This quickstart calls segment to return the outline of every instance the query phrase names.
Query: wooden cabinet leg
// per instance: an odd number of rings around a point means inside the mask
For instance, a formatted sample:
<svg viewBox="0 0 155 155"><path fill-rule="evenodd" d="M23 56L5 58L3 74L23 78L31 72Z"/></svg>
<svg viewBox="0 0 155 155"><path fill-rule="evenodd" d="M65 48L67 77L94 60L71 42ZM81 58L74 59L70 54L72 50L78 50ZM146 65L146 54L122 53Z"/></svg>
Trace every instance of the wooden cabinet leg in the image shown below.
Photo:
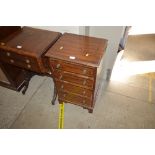
<svg viewBox="0 0 155 155"><path fill-rule="evenodd" d="M89 113L93 113L93 109L89 109L88 111Z"/></svg>
<svg viewBox="0 0 155 155"><path fill-rule="evenodd" d="M29 83L31 79L35 74L31 72L27 71L23 71L25 72L25 79L24 88L22 92L23 96L25 94L28 88L29 84Z"/></svg>
<svg viewBox="0 0 155 155"><path fill-rule="evenodd" d="M57 96L57 92L55 84L54 85L54 92L52 102L51 100L52 105L55 105L55 103Z"/></svg>

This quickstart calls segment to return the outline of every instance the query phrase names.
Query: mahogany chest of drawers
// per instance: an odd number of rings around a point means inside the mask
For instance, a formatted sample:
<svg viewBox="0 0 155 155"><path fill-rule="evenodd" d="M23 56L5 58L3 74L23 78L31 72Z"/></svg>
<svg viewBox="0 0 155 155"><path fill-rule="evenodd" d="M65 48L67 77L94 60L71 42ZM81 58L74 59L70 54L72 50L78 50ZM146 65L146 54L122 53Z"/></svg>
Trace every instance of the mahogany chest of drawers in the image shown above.
<svg viewBox="0 0 155 155"><path fill-rule="evenodd" d="M48 72L48 68L46 67L46 63L44 63L44 55L49 48L54 44L61 35L61 33L44 30L37 29L28 27L22 27L24 28L19 28L18 30L4 38L0 38L0 60L6 63L10 64L26 69L39 73L43 73Z"/></svg>
<svg viewBox="0 0 155 155"><path fill-rule="evenodd" d="M65 102L66 103L71 103L82 107L88 109L90 113L94 111L93 110L97 95L99 90L101 74L103 70L102 61L103 56L107 46L107 40L98 38L91 37L65 33L61 37L48 51L45 55L48 59L50 68L52 73L58 96L59 103Z"/></svg>

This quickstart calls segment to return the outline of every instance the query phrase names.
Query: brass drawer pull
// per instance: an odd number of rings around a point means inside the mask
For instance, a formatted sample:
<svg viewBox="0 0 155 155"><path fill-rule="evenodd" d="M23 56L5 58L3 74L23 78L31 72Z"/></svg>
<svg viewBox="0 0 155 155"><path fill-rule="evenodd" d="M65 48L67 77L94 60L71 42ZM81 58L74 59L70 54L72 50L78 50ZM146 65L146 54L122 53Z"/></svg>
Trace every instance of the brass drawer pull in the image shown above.
<svg viewBox="0 0 155 155"><path fill-rule="evenodd" d="M8 57L9 56L12 55L8 52L6 53Z"/></svg>
<svg viewBox="0 0 155 155"><path fill-rule="evenodd" d="M3 42L1 42L1 45L4 46L6 44Z"/></svg>
<svg viewBox="0 0 155 155"><path fill-rule="evenodd" d="M57 69L60 68L60 64L57 64L56 67Z"/></svg>
<svg viewBox="0 0 155 155"><path fill-rule="evenodd" d="M30 63L30 60L28 59L26 59L26 63Z"/></svg>
<svg viewBox="0 0 155 155"><path fill-rule="evenodd" d="M65 86L61 85L61 89L65 88L63 87Z"/></svg>
<svg viewBox="0 0 155 155"><path fill-rule="evenodd" d="M83 74L86 74L87 72L87 70L85 68L83 71Z"/></svg>
<svg viewBox="0 0 155 155"><path fill-rule="evenodd" d="M31 65L27 65L28 68L31 68Z"/></svg>
<svg viewBox="0 0 155 155"><path fill-rule="evenodd" d="M86 80L84 80L83 83L84 86L86 84Z"/></svg>
<svg viewBox="0 0 155 155"><path fill-rule="evenodd" d="M14 60L12 59L9 61L12 63L14 63Z"/></svg>
<svg viewBox="0 0 155 155"><path fill-rule="evenodd" d="M22 49L22 46L21 45L17 45L16 48L18 49Z"/></svg>

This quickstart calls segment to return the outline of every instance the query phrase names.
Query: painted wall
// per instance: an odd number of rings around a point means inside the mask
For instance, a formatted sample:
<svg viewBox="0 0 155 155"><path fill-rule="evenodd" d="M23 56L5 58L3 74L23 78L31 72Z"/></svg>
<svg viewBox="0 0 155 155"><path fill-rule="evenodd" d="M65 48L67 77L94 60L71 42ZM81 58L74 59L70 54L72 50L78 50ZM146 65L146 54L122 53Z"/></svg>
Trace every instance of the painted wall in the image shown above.
<svg viewBox="0 0 155 155"><path fill-rule="evenodd" d="M48 30L55 31L63 33L65 32L77 34L85 34L85 27L83 26L33 26L31 27L42 29Z"/></svg>
<svg viewBox="0 0 155 155"><path fill-rule="evenodd" d="M105 68L105 72L106 71L104 75L104 78L106 78L107 71L111 71L112 69L117 56L117 54L119 43L121 39L124 29L124 26L90 26L89 29L89 36L92 36L102 38L108 39L108 44L106 52L104 56L104 63L103 63Z"/></svg>

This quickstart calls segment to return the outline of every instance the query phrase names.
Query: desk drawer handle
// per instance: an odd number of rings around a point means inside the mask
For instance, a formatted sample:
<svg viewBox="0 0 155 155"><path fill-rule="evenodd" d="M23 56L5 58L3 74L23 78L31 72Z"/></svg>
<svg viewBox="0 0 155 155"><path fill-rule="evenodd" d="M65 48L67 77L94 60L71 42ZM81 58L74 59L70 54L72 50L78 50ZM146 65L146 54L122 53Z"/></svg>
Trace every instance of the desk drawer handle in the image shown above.
<svg viewBox="0 0 155 155"><path fill-rule="evenodd" d="M4 42L3 42L0 43L3 47L5 44Z"/></svg>
<svg viewBox="0 0 155 155"><path fill-rule="evenodd" d="M31 68L31 65L27 65L28 68Z"/></svg>
<svg viewBox="0 0 155 155"><path fill-rule="evenodd" d="M86 84L86 80L84 80L83 83L84 86Z"/></svg>
<svg viewBox="0 0 155 155"><path fill-rule="evenodd" d="M12 63L14 63L14 60L12 59L9 61Z"/></svg>
<svg viewBox="0 0 155 155"><path fill-rule="evenodd" d="M8 57L9 56L12 55L8 52L6 53Z"/></svg>
<svg viewBox="0 0 155 155"><path fill-rule="evenodd" d="M56 67L57 69L60 68L60 64L57 64Z"/></svg>
<svg viewBox="0 0 155 155"><path fill-rule="evenodd" d="M28 59L26 59L26 63L30 63L30 60Z"/></svg>

